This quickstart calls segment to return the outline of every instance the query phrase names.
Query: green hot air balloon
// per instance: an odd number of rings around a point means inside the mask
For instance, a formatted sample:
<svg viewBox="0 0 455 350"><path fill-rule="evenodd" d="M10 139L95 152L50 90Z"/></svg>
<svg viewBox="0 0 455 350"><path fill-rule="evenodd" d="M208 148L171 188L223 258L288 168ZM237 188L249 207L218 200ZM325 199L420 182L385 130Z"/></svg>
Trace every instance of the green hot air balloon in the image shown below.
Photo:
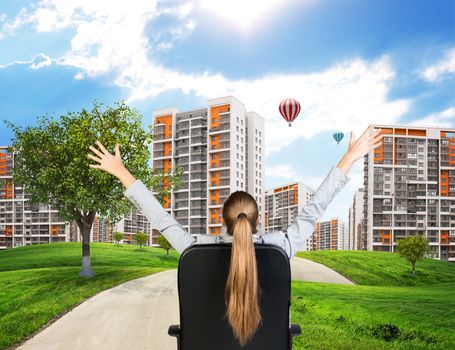
<svg viewBox="0 0 455 350"><path fill-rule="evenodd" d="M342 139L343 139L344 135L344 133L340 131L336 132L334 132L333 135L334 140L339 144Z"/></svg>

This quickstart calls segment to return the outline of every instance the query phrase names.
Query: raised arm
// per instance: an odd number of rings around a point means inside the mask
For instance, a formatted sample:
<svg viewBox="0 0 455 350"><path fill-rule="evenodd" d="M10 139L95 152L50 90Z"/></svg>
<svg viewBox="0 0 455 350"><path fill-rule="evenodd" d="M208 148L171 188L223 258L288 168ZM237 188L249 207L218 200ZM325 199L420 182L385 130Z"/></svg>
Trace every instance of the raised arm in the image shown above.
<svg viewBox="0 0 455 350"><path fill-rule="evenodd" d="M373 127L369 126L361 136L356 140L353 133L351 132L349 145L346 153L342 158L336 167L333 167L315 193L312 199L302 210L296 217L294 221L289 227L287 231L290 247L290 257L294 256L314 231L317 220L323 216L328 206L336 195L350 179L347 175L353 163L374 148L378 147L382 141L380 129L374 131Z"/></svg>
<svg viewBox="0 0 455 350"><path fill-rule="evenodd" d="M99 149L91 146L89 148L94 153L87 156L99 164L93 164L89 166L92 168L103 170L118 178L126 189L124 193L127 198L129 198L148 220L151 224L152 228L159 230L179 253L194 242L194 238L165 210L155 197L140 180L135 179L133 175L126 169L121 158L120 151L120 145L116 145L114 155L110 154L98 140L97 143Z"/></svg>

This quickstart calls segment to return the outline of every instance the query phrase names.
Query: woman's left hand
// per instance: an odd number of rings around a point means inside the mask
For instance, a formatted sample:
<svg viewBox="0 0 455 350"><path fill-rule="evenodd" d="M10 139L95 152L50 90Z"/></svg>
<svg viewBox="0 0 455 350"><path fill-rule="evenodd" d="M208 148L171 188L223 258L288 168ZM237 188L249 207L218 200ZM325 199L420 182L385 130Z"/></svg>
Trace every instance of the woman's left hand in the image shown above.
<svg viewBox="0 0 455 350"><path fill-rule="evenodd" d="M370 151L382 144L382 140L381 129L377 129L373 132L374 128L371 124L356 141L353 131L351 131L350 136L350 140L347 153L343 157L340 161L337 166L346 174L348 173L353 163L360 158L364 156Z"/></svg>

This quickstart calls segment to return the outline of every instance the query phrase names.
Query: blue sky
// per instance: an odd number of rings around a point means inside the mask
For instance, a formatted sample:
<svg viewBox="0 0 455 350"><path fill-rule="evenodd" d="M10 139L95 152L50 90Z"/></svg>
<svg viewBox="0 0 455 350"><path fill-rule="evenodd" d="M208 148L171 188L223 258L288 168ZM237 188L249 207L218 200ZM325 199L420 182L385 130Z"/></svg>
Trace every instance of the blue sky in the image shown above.
<svg viewBox="0 0 455 350"><path fill-rule="evenodd" d="M88 107L95 98L110 103L124 98L144 115L144 122L150 123L153 110L174 107L182 111L205 107L207 99L232 94L245 103L247 110L255 110L266 119L266 188L300 180L316 189L331 167L337 163L347 147L346 139L339 146L330 139L333 130L354 131L358 136L369 123L414 124L455 128L455 2L451 0L388 1L344 0L267 0L169 1L135 0L128 1L64 0L32 1L2 0L0 4L0 119L10 119L21 125L33 124L36 117L47 113L55 115ZM354 192L362 183L361 166L358 162L351 172L351 180L331 205L325 217L339 216L345 219ZM277 106L280 100L287 97L297 98L302 106L301 114L291 129L279 117ZM8 144L12 133L0 124L0 144Z"/></svg>

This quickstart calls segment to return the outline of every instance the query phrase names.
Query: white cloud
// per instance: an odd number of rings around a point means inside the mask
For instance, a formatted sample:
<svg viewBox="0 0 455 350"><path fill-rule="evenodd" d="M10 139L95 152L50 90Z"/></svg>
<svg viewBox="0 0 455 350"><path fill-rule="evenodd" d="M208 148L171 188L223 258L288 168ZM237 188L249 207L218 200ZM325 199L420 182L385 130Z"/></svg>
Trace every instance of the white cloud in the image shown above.
<svg viewBox="0 0 455 350"><path fill-rule="evenodd" d="M301 177L297 172L291 165L287 164L279 164L271 166L266 166L265 173L267 177L276 177L281 178L288 179L292 181L301 181Z"/></svg>
<svg viewBox="0 0 455 350"><path fill-rule="evenodd" d="M433 113L423 118L416 120L411 123L412 125L421 126L442 127L444 128L455 127L455 108L451 107L439 112Z"/></svg>
<svg viewBox="0 0 455 350"><path fill-rule="evenodd" d="M161 2L146 0L134 0L134 7L130 2L105 0L101 1L85 0L43 0L34 8L34 12L21 11L19 23L34 23L37 31L49 31L69 27L74 28L75 33L71 41L71 48L64 56L49 62L76 68L75 80L109 74L113 76L114 83L130 92L129 101L140 100L171 90L178 90L204 98L232 95L243 101L249 110L255 110L266 119L266 153L275 152L300 137L310 138L317 133L337 129L344 131L354 130L358 135L369 123L394 124L409 110L410 100L389 100L388 95L395 73L387 56L371 62L358 58L344 61L325 70L310 74L269 74L257 79L231 80L220 74L208 72L189 74L165 67L153 60L153 54L160 50L165 50L192 31L196 25L191 17L193 7L187 4L164 8ZM290 129L278 113L278 103L285 97L296 97L302 105L301 115ZM162 15L174 15L180 23L166 35L146 32L153 27L146 27ZM13 27L18 30L19 24Z"/></svg>
<svg viewBox="0 0 455 350"><path fill-rule="evenodd" d="M6 64L0 65L0 69L4 69L15 65L26 65L33 69L37 69L51 65L51 64L56 62L57 61L50 58L50 57L42 53L40 53L35 55L29 60L21 61L23 60L17 60Z"/></svg>
<svg viewBox="0 0 455 350"><path fill-rule="evenodd" d="M423 71L422 76L424 79L430 82L437 82L442 80L446 78L451 74L455 73L455 48L447 51L445 57L440 61L428 67Z"/></svg>

